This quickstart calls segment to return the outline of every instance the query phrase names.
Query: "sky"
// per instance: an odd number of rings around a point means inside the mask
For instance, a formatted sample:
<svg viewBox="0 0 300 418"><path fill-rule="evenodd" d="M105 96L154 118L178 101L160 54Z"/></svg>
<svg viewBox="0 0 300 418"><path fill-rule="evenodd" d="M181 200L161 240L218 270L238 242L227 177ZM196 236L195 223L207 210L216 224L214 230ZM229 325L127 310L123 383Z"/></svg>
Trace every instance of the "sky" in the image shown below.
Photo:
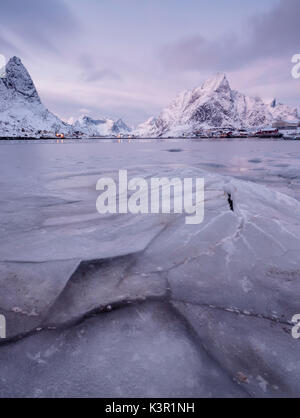
<svg viewBox="0 0 300 418"><path fill-rule="evenodd" d="M300 0L46 0L1 0L0 23L0 53L8 59L14 55L19 56L30 73L45 105L62 119L72 121L85 114L95 118L106 117L115 119L121 118L132 127L159 113L182 90L198 87L209 77L217 72L225 72L233 89L268 100L276 98L281 102L300 107L300 81L292 78L292 56L300 53Z"/></svg>

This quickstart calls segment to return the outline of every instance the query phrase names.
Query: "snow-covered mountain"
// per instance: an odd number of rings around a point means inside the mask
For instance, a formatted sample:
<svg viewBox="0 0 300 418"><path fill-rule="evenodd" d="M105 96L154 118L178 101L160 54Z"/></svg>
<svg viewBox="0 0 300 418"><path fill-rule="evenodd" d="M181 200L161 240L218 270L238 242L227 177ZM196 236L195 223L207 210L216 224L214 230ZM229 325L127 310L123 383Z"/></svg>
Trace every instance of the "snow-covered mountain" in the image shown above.
<svg viewBox="0 0 300 418"><path fill-rule="evenodd" d="M277 103L276 99L275 99L269 104L268 109L275 121L294 121L299 120L299 117L297 109L281 103Z"/></svg>
<svg viewBox="0 0 300 418"><path fill-rule="evenodd" d="M218 74L208 80L200 87L193 90L188 90L183 92L172 102L170 106L163 110L158 118L152 118L137 127L135 134L138 136L158 137L175 136L186 134L191 135L203 129L216 128L243 129L260 128L270 125L276 120L299 120L297 109L291 108L282 104L278 104L274 101L268 105L263 102L263 100L257 97L250 97L237 91L232 90L225 74Z"/></svg>
<svg viewBox="0 0 300 418"><path fill-rule="evenodd" d="M79 132L79 133L89 137L100 136L114 136L120 134L126 134L132 131L121 119L115 121L103 118L96 120L91 118L87 116L82 116L73 124L73 128L74 132Z"/></svg>
<svg viewBox="0 0 300 418"><path fill-rule="evenodd" d="M85 137L100 136L106 136L117 135L121 133L130 133L129 127L120 119L116 121L104 119L95 120L87 116L82 117L72 125L65 123L47 109L42 103L31 77L19 58L13 57L4 68L0 69L0 137L31 137L35 138L46 137L54 137L58 133L62 133L66 135L87 136Z"/></svg>
<svg viewBox="0 0 300 418"><path fill-rule="evenodd" d="M53 136L58 132L68 134L71 128L70 126L48 111L41 101L31 77L19 58L13 57L0 73L4 76L0 78L0 137L30 137Z"/></svg>

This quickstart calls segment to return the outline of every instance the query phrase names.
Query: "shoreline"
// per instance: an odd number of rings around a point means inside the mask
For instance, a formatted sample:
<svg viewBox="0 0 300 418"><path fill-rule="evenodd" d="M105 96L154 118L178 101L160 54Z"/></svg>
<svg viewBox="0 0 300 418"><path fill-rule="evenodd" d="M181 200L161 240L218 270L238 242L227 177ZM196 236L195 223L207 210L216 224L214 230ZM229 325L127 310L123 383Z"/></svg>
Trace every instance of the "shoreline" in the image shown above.
<svg viewBox="0 0 300 418"><path fill-rule="evenodd" d="M196 140L200 141L203 140L229 142L238 140L239 141L256 140L287 141L295 141L295 139L283 137L279 138L275 136L273 137L263 137L249 136L247 137L230 137L226 138L222 137L174 137L170 138L164 137L143 137L127 138L105 137L88 137L84 138L66 137L61 139L53 138L46 138L24 137L0 137L0 142L11 141L55 141L59 143L71 141L77 141L79 142L84 140L88 141L99 140L99 141L112 140L117 142L121 142L126 141L131 142L147 140L151 140L156 141L158 140L167 142L173 140L180 141L191 140Z"/></svg>

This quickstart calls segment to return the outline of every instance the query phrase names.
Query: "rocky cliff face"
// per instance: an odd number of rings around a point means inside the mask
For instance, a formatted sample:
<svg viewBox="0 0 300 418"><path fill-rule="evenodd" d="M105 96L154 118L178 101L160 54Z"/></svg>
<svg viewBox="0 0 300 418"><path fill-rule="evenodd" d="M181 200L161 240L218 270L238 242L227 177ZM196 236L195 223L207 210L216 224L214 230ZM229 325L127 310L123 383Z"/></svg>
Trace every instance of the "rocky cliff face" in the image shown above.
<svg viewBox="0 0 300 418"><path fill-rule="evenodd" d="M231 89L228 80L224 74L218 74L208 80L200 87L193 90L187 90L178 95L176 99L172 102L170 106L163 110L158 118L152 118L137 128L136 133L141 136L173 136L185 134L192 134L200 130L210 128L224 128L235 129L261 127L269 125L277 119L290 120L298 119L297 110L284 105L273 102L273 106L265 104L262 99L257 97L253 98Z"/></svg>

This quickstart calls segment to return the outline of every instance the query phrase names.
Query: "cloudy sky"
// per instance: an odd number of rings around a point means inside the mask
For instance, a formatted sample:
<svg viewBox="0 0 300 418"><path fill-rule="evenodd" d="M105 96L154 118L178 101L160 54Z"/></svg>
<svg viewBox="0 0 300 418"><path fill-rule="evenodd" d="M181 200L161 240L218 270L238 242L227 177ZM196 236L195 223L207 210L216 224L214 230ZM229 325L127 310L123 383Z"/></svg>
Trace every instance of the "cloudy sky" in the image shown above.
<svg viewBox="0 0 300 418"><path fill-rule="evenodd" d="M52 111L66 120L79 117L82 113L97 117L103 116L115 118L121 117L130 124L134 125L159 112L182 90L198 86L209 76L217 72L226 72L232 87L252 95L258 95L266 99L277 97L281 102L300 106L300 81L291 77L291 59L294 54L300 54L300 0L92 0L8 0L1 0L0 25L0 53L8 58L15 55L20 57L32 76L44 103Z"/></svg>

